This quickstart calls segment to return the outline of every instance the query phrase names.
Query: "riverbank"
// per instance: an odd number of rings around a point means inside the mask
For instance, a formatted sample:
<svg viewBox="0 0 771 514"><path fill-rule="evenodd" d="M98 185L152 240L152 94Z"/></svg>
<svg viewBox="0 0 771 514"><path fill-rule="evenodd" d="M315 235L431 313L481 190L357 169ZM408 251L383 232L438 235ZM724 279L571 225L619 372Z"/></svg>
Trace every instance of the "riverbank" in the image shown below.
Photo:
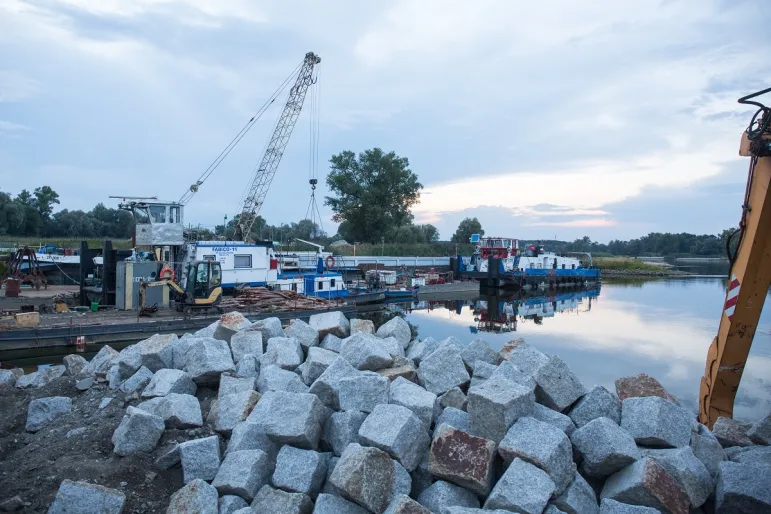
<svg viewBox="0 0 771 514"><path fill-rule="evenodd" d="M203 513L251 505L256 512L385 512L440 512L449 506L542 512L548 505L565 512L598 513L600 500L610 513L616 502L644 505L666 512L687 513L690 509L724 512L749 504L756 512L771 508L771 448L754 443L769 444L771 418L750 426L722 419L711 432L656 381L645 375L617 379L615 391L584 385L559 357L547 356L525 342L513 341L497 352L481 338L468 343L453 338L412 340L411 327L399 316L378 327L368 320L348 320L340 313L328 312L283 327L276 317L252 323L235 312L187 337L156 336L118 352L105 347L89 362L71 355L64 364L19 377L11 371L0 372L0 456L4 464L0 482L0 507L24 511L86 512L97 503L105 513L136 512L182 513L197 504Z"/></svg>
<svg viewBox="0 0 771 514"><path fill-rule="evenodd" d="M598 257L593 260L593 265L599 268L602 274L603 278L610 277L674 277L691 275L691 273L678 270L671 266L663 262L647 262L635 258L615 257Z"/></svg>

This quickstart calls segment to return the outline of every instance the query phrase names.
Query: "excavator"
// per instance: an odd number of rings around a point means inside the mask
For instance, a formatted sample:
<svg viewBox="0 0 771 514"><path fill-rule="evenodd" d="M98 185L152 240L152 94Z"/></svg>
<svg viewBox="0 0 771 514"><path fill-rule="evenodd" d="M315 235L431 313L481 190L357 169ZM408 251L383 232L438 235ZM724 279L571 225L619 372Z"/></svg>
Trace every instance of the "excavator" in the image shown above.
<svg viewBox="0 0 771 514"><path fill-rule="evenodd" d="M735 398L767 294L771 285L771 109L756 99L771 92L768 88L738 99L739 104L755 106L757 110L742 136L739 151L740 156L749 157L749 170L739 226L726 241L726 248L730 265L728 286L717 335L712 342L708 351L705 373L701 380L699 396L699 421L711 428L719 417L732 418Z"/></svg>
<svg viewBox="0 0 771 514"><path fill-rule="evenodd" d="M221 314L223 310L218 306L222 299L223 290L221 286L222 278L221 263L214 261L194 261L187 267L187 278L185 290L174 279L173 271L169 268L164 268L159 275L160 280L150 282L140 281L139 288L140 316L149 316L158 310L157 305L150 306L146 304L147 287L168 287L171 297L175 302L176 310L189 316L194 313L202 313L212 309Z"/></svg>

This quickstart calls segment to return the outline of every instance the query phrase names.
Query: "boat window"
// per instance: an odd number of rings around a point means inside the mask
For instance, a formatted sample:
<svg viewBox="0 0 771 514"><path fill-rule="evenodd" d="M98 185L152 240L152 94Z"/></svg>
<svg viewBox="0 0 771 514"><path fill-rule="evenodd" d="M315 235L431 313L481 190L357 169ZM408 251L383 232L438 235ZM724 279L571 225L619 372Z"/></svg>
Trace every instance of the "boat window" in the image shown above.
<svg viewBox="0 0 771 514"><path fill-rule="evenodd" d="M317 286L317 290L322 290L324 289L324 285L323 281L318 281Z"/></svg>
<svg viewBox="0 0 771 514"><path fill-rule="evenodd" d="M565 267L565 264L562 264L562 269L565 269L566 265Z"/></svg>
<svg viewBox="0 0 771 514"><path fill-rule="evenodd" d="M152 223L166 223L166 206L151 206L149 207Z"/></svg>
<svg viewBox="0 0 771 514"><path fill-rule="evenodd" d="M330 279L330 289L335 288L335 279Z"/></svg>
<svg viewBox="0 0 771 514"><path fill-rule="evenodd" d="M252 256L247 254L245 255L234 255L234 268L252 268Z"/></svg>
<svg viewBox="0 0 771 514"><path fill-rule="evenodd" d="M179 212L179 207L170 207L170 212L169 223L179 223L181 222Z"/></svg>
<svg viewBox="0 0 771 514"><path fill-rule="evenodd" d="M216 259L216 255L204 255L203 258L204 261L215 261Z"/></svg>
<svg viewBox="0 0 771 514"><path fill-rule="evenodd" d="M297 291L297 283L292 283L291 286L292 291Z"/></svg>

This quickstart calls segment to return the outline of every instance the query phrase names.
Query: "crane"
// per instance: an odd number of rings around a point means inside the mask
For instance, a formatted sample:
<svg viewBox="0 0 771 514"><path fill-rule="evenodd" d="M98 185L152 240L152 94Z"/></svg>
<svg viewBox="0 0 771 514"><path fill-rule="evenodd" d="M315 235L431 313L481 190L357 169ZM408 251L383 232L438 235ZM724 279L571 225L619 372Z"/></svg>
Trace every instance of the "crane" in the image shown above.
<svg viewBox="0 0 771 514"><path fill-rule="evenodd" d="M739 104L752 105L758 108L742 137L739 154L750 158L749 170L740 224L728 239L726 246L731 267L724 305L717 335L713 340L708 350L705 373L701 380L699 396L699 421L711 428L718 417L732 417L734 401L765 300L771 284L771 108L753 99L771 92L770 88L739 98ZM731 248L734 240L739 241L734 253Z"/></svg>
<svg viewBox="0 0 771 514"><path fill-rule="evenodd" d="M260 162L256 169L243 201L236 229L236 239L246 239L263 203L303 106L308 89L315 81L313 75L314 67L322 61L315 53L309 52L305 57L294 84L290 90L288 99L274 129L273 133Z"/></svg>

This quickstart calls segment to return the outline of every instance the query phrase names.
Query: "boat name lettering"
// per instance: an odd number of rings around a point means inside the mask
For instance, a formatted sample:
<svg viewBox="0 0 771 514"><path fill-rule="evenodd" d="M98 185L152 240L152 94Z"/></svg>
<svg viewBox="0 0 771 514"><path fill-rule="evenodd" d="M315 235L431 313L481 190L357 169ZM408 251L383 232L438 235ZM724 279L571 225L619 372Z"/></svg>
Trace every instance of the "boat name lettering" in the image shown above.
<svg viewBox="0 0 771 514"><path fill-rule="evenodd" d="M236 247L214 247L213 250L216 253L231 253L236 251Z"/></svg>

